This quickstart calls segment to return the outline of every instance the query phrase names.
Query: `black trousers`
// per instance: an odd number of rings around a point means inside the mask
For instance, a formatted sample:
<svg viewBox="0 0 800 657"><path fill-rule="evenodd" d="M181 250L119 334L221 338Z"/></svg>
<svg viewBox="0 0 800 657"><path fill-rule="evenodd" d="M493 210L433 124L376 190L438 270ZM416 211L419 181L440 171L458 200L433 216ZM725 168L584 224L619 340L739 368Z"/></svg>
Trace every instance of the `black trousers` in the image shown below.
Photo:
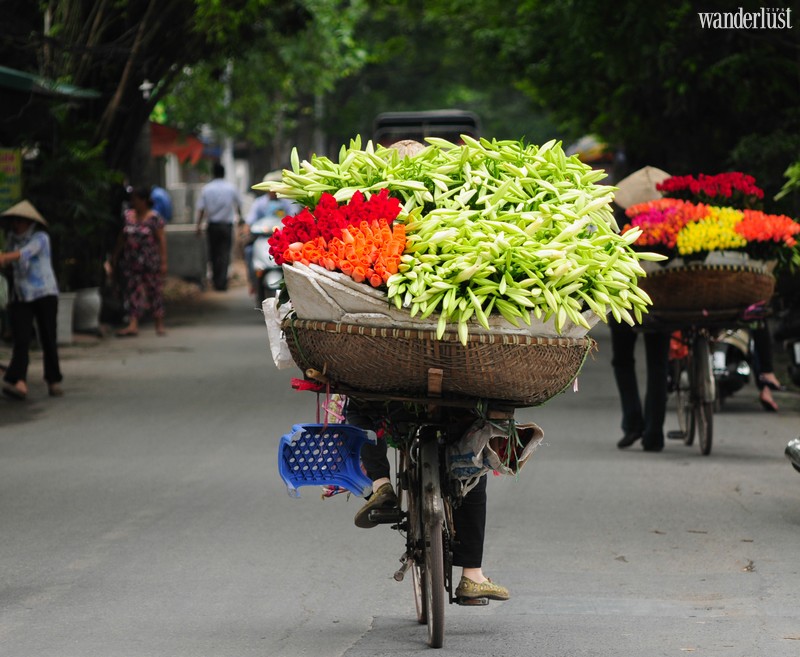
<svg viewBox="0 0 800 657"><path fill-rule="evenodd" d="M760 324L751 330L751 336L753 345L752 360L756 384L759 389L763 389L767 385L760 380L760 376L765 373L774 373L772 342L771 334L766 324Z"/></svg>
<svg viewBox="0 0 800 657"><path fill-rule="evenodd" d="M229 223L214 222L207 225L207 241L212 273L212 283L215 290L222 291L227 290L228 280L228 273L232 244L233 226Z"/></svg>
<svg viewBox="0 0 800 657"><path fill-rule="evenodd" d="M452 543L453 565L469 568L480 568L482 564L485 534L487 495L487 475L480 477L479 482L464 498L459 506L453 510L454 538ZM361 452L361 459L368 477L373 480L390 477L390 466L387 453L388 449L386 441L379 438L376 445L368 443L363 446ZM374 429L375 424L368 414L364 414L366 408L352 408L352 402L348 405L347 422L365 429Z"/></svg>
<svg viewBox="0 0 800 657"><path fill-rule="evenodd" d="M21 380L26 381L29 364L29 353L35 320L38 338L43 353L44 379L49 385L62 381L57 346L57 319L58 299L57 295L50 295L30 302L15 301L10 303L7 308L13 343L11 359L4 376L6 382L13 384Z"/></svg>
<svg viewBox="0 0 800 657"><path fill-rule="evenodd" d="M638 332L625 323L617 323L612 320L610 324L612 344L612 365L622 407L622 428L625 433L634 432L641 432L643 445L650 447L664 446L663 426L666 412L668 367L670 336L667 332L643 332L647 372L645 401L642 406L636 372L634 355Z"/></svg>

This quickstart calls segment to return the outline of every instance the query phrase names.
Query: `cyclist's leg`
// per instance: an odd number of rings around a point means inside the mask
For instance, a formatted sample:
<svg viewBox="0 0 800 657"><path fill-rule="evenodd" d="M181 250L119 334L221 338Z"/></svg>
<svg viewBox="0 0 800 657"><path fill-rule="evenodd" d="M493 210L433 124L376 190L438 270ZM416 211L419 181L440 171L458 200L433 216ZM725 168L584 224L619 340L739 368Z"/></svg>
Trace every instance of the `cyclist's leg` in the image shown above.
<svg viewBox="0 0 800 657"><path fill-rule="evenodd" d="M456 597L472 598L487 597L498 600L509 599L509 593L506 588L492 582L483 574L482 565L485 531L487 495L486 496L487 476L485 475L480 478L479 482L464 498L461 504L453 510L454 538L452 543L453 565L462 567L462 576L456 591Z"/></svg>
<svg viewBox="0 0 800 657"><path fill-rule="evenodd" d="M393 507L397 506L397 498L390 481L390 468L387 441L379 437L376 444L366 443L361 448L361 461L367 475L373 482L373 492L366 502L356 514L354 521L359 528L371 528L377 525L368 519L369 512L374 508ZM375 417L370 411L370 406L350 400L345 411L347 423L368 430L375 431L377 427Z"/></svg>

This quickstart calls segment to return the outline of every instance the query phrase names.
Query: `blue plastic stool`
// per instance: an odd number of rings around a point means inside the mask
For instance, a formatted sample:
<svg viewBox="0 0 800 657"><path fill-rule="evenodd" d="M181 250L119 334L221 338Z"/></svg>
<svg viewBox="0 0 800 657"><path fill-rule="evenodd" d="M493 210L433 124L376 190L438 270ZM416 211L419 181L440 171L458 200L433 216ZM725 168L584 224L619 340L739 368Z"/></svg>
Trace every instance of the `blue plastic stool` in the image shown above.
<svg viewBox="0 0 800 657"><path fill-rule="evenodd" d="M360 460L361 447L367 442L375 444L377 440L360 427L344 424L297 424L292 427L291 433L285 435L280 439L278 459L280 475L286 485L291 496L299 497L298 487L311 485L320 486L328 485L340 486L359 496L366 496L371 491L372 481L362 472Z"/></svg>

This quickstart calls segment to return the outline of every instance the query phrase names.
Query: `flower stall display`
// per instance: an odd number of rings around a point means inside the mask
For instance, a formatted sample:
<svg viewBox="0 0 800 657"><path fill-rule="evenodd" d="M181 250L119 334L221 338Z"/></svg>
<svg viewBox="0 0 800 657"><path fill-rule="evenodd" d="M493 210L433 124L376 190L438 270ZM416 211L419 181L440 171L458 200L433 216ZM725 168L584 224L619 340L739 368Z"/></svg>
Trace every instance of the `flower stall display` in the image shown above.
<svg viewBox="0 0 800 657"><path fill-rule="evenodd" d="M774 289L773 267L800 263L799 224L787 216L768 214L754 208L765 195L751 176L736 172L712 176L680 176L666 179L656 186L666 197L629 207L625 212L630 221L625 228L639 228L642 232L633 245L663 254L669 259L663 268L655 267L643 284L653 300L655 312L684 310L705 312L712 311L732 315L754 303L768 301Z"/></svg>
<svg viewBox="0 0 800 657"><path fill-rule="evenodd" d="M281 263L295 313L283 322L294 361L311 377L354 390L426 395L431 371L442 371L444 394L503 400L514 405L538 405L562 390L573 380L594 342L585 334L608 315L631 324L640 323L651 301L638 282L645 273L640 261L661 261L665 256L632 247L643 231L635 226L620 232L610 207L615 188L598 184L605 174L567 155L556 140L537 146L515 141L479 140L464 136L460 145L429 137L427 146L401 151L355 140L341 150L337 161L317 155L301 162L296 150L280 181L256 185L302 204L306 210L286 219L270 240L272 256Z"/></svg>

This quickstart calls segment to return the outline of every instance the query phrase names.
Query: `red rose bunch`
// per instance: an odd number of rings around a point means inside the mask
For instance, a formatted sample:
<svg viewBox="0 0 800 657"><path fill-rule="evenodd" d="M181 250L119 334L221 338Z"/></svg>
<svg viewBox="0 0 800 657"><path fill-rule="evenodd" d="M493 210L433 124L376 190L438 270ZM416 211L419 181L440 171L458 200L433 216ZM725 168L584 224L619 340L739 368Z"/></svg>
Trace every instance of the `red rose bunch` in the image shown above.
<svg viewBox="0 0 800 657"><path fill-rule="evenodd" d="M327 243L332 239L341 237L343 230L349 226L360 225L363 221L368 224L383 219L390 225L398 215L402 207L400 201L396 198L389 196L388 190L384 188L367 199L361 191L357 191L348 203L340 205L331 194L323 194L313 211L306 208L296 215L284 218L282 228L277 229L269 239L270 253L280 266L287 260L286 253L292 245L308 243L320 237Z"/></svg>
<svg viewBox="0 0 800 657"><path fill-rule="evenodd" d="M692 175L671 177L657 184L656 188L668 197L715 205L724 205L742 208L751 206L764 198L764 191L756 185L754 177L740 172L730 172L714 175L699 174L696 178Z"/></svg>

